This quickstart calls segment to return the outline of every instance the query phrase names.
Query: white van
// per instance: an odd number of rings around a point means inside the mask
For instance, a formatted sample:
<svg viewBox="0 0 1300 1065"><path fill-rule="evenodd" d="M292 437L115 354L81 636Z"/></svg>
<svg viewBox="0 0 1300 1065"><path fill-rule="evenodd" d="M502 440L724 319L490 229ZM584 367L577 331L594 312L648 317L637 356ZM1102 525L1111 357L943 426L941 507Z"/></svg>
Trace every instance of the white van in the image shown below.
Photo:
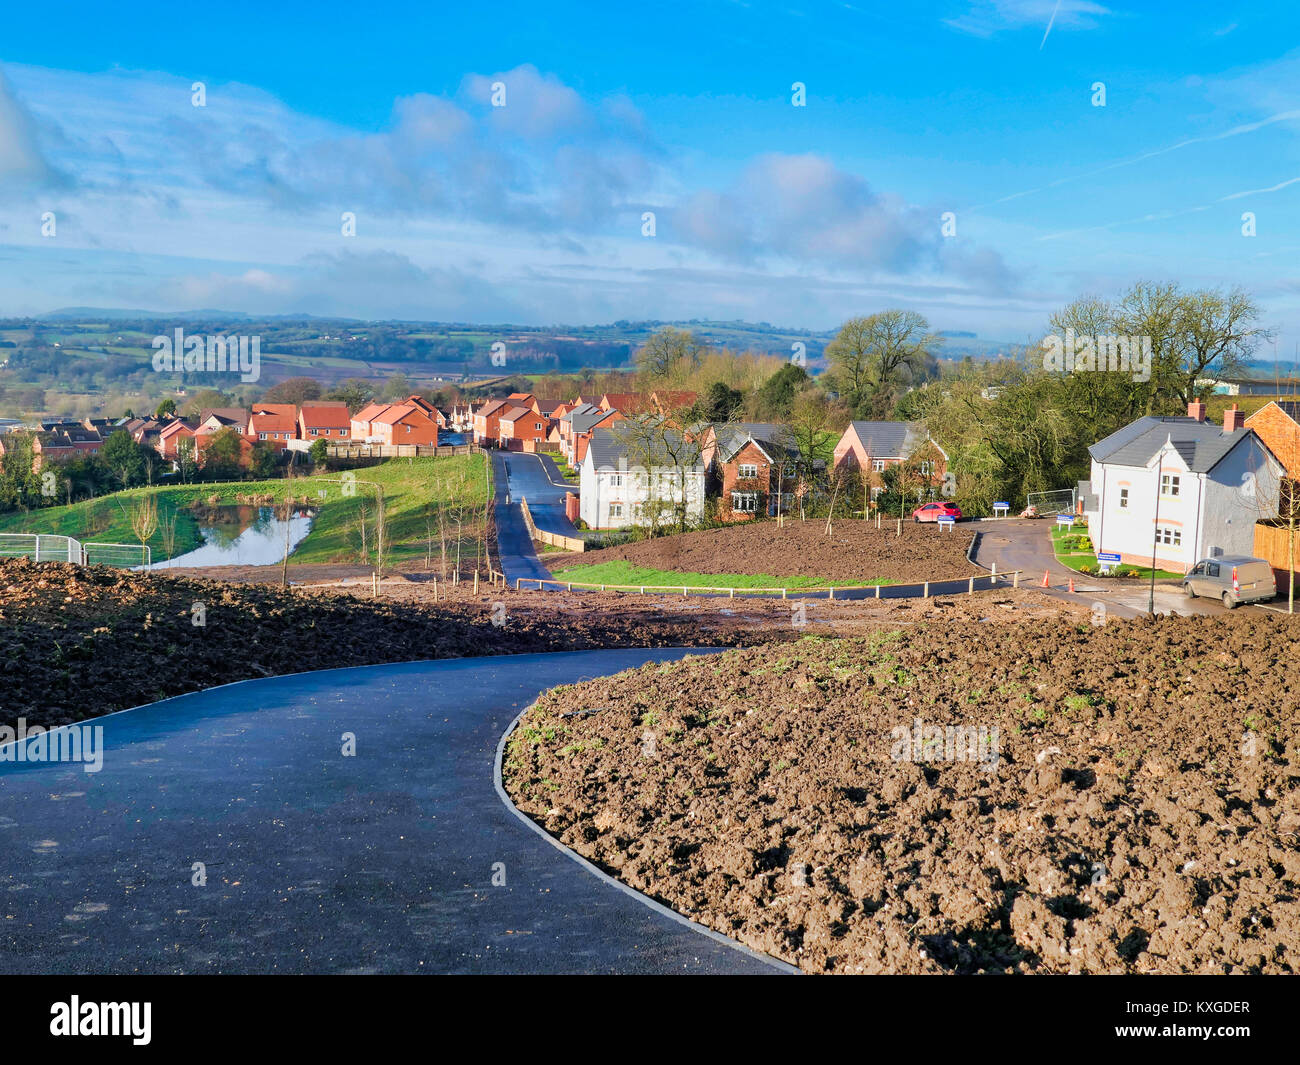
<svg viewBox="0 0 1300 1065"><path fill-rule="evenodd" d="M1229 610L1239 604L1273 599L1276 594L1276 584L1272 568L1265 560L1243 556L1224 556L1200 560L1184 577L1183 586L1188 598L1203 596L1221 599Z"/></svg>

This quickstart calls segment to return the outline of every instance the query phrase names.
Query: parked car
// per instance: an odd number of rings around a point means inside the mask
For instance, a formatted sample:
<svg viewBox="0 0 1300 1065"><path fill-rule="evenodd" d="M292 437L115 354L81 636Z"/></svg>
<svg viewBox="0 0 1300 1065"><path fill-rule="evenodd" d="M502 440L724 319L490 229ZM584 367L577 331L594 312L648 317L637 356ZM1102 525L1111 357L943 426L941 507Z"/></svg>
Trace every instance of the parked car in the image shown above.
<svg viewBox="0 0 1300 1065"><path fill-rule="evenodd" d="M1272 599L1276 594L1276 583L1272 568L1267 561L1258 558L1242 556L1222 556L1200 560L1185 576L1183 586L1188 599L1203 596L1221 599L1229 610L1238 604Z"/></svg>
<svg viewBox="0 0 1300 1065"><path fill-rule="evenodd" d="M954 504L943 502L929 502L915 509L912 514L914 522L933 522L943 518L949 518L960 521L962 515L960 508Z"/></svg>

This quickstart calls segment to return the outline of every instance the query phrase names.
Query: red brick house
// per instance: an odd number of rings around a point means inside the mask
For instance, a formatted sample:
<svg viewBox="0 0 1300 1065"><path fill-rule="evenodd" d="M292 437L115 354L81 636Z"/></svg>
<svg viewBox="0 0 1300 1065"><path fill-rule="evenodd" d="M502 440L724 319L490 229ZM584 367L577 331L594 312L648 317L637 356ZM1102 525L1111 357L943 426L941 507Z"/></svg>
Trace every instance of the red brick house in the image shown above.
<svg viewBox="0 0 1300 1065"><path fill-rule="evenodd" d="M719 516L728 521L751 520L759 515L776 516L778 512L788 513L792 504L794 488L798 480L798 452L783 426L775 423L743 423L708 427L699 437L709 490L719 498Z"/></svg>
<svg viewBox="0 0 1300 1065"><path fill-rule="evenodd" d="M345 440L350 438L351 428L351 420L346 403L339 402L316 402L303 404L298 413L298 439L313 442L317 439Z"/></svg>
<svg viewBox="0 0 1300 1065"><path fill-rule="evenodd" d="M914 462L921 477L926 478L933 487L942 484L947 468L947 455L929 435L921 423L880 421L853 421L844 431L834 450L833 465L837 471L856 470L871 484L873 497L883 490L883 473L891 466Z"/></svg>
<svg viewBox="0 0 1300 1065"><path fill-rule="evenodd" d="M520 451L535 451L545 444L549 430L549 419L535 410L521 406L512 405L501 412L498 419L498 446L507 450Z"/></svg>
<svg viewBox="0 0 1300 1065"><path fill-rule="evenodd" d="M1253 430L1283 466L1286 476L1300 479L1300 402L1289 400L1278 400L1269 403L1244 420L1244 426ZM1203 406L1198 401L1195 405L1203 410ZM1189 406L1189 415L1195 416Z"/></svg>
<svg viewBox="0 0 1300 1065"><path fill-rule="evenodd" d="M382 445L407 445L436 446L438 439L438 426L436 420L425 406L412 403L393 404L371 419L371 435Z"/></svg>
<svg viewBox="0 0 1300 1065"><path fill-rule="evenodd" d="M194 438L198 429L198 419L186 419L176 418L167 424L159 431L157 449L164 458L175 460L178 456L178 445L181 440Z"/></svg>
<svg viewBox="0 0 1300 1065"><path fill-rule="evenodd" d="M290 440L297 439L298 423L298 410L294 404L255 403L252 408L245 434L253 439L270 443L279 450L285 448Z"/></svg>
<svg viewBox="0 0 1300 1065"><path fill-rule="evenodd" d="M473 434L474 442L480 445L495 444L499 437L499 415L510 405L506 400L495 399L486 401L474 415L473 422Z"/></svg>

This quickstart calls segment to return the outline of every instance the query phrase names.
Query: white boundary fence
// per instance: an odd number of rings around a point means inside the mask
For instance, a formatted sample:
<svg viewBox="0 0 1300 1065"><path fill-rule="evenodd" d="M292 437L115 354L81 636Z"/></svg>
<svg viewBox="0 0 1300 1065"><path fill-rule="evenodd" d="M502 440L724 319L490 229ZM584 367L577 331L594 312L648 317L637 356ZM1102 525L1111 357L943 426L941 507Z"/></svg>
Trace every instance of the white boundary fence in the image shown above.
<svg viewBox="0 0 1300 1065"><path fill-rule="evenodd" d="M50 534L0 533L0 557L24 557L39 561L59 561L82 565L99 564L131 568L151 566L151 549L148 545L105 543L96 542L83 544L72 537Z"/></svg>

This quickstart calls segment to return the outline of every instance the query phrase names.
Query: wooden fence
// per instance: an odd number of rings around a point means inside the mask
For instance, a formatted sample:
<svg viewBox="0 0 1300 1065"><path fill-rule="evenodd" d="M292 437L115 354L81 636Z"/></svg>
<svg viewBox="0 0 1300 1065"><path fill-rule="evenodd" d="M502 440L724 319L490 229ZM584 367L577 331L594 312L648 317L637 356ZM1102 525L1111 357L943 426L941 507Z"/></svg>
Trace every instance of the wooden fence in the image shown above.
<svg viewBox="0 0 1300 1065"><path fill-rule="evenodd" d="M420 457L447 457L480 453L482 449L473 444L428 446L424 445L341 444L334 444L327 449L327 456L331 459L354 459Z"/></svg>
<svg viewBox="0 0 1300 1065"><path fill-rule="evenodd" d="M534 540L569 551L578 552L585 551L586 543L584 539L568 537L538 529L534 522L525 497L520 497L520 505L530 536Z"/></svg>
<svg viewBox="0 0 1300 1065"><path fill-rule="evenodd" d="M1293 533L1285 524L1274 524L1257 521L1254 532L1254 555L1267 561L1273 569L1280 590L1288 583L1292 565L1290 541ZM1295 561L1300 564L1300 528L1294 533L1296 541L1294 549Z"/></svg>

